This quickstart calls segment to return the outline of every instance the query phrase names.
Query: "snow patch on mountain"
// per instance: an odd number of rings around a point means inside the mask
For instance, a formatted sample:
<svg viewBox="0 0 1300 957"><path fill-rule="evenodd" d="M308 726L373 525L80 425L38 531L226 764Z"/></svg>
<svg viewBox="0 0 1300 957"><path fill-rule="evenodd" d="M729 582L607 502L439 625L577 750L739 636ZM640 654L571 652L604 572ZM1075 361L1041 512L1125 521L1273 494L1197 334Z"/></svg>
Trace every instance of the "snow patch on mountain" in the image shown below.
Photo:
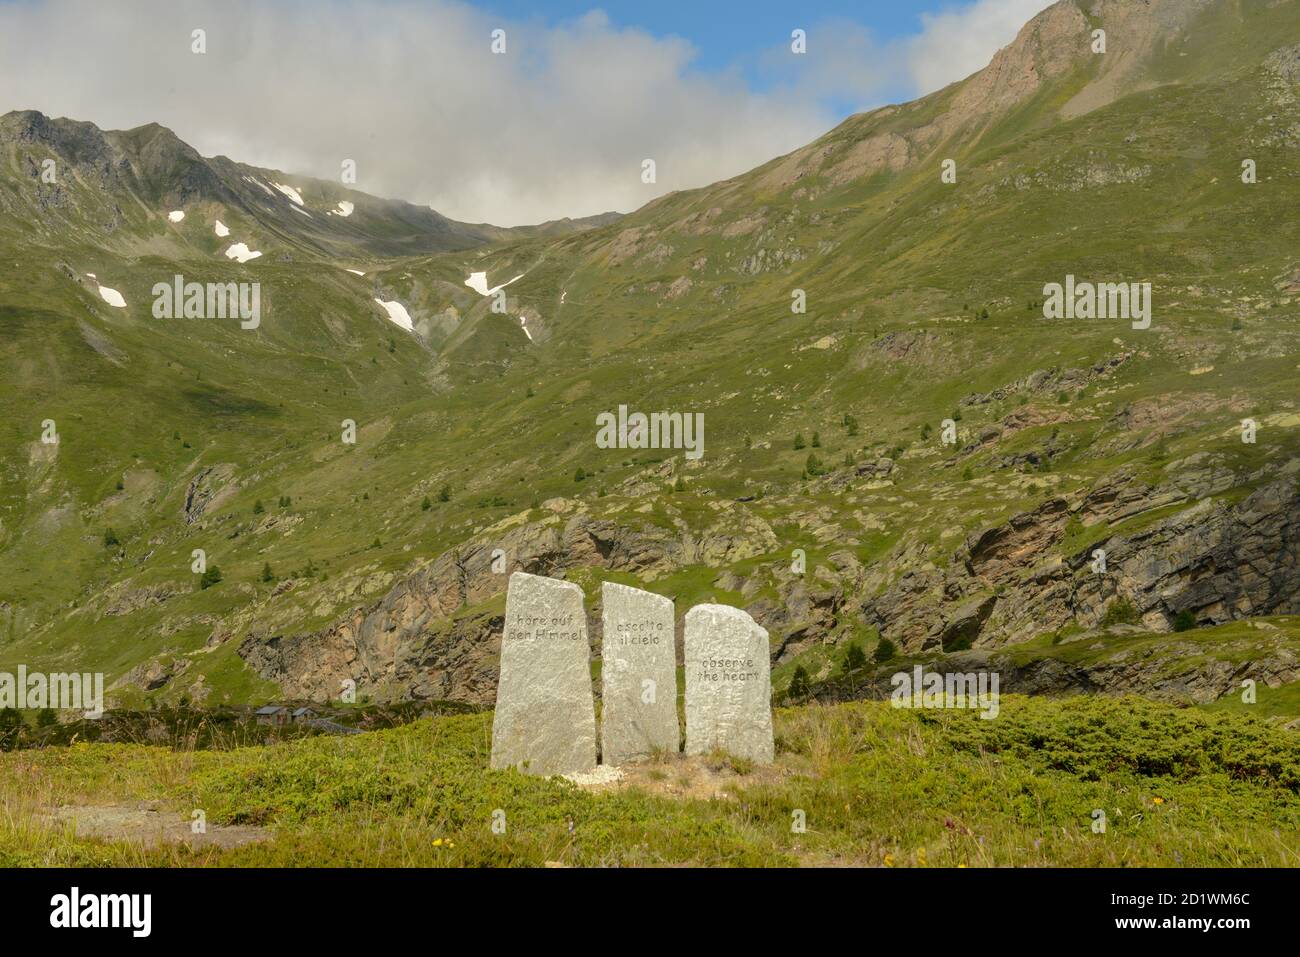
<svg viewBox="0 0 1300 957"><path fill-rule="evenodd" d="M405 307L399 301L384 301L375 297L375 301L385 309L391 322L408 331L413 331L413 323Z"/></svg>
<svg viewBox="0 0 1300 957"><path fill-rule="evenodd" d="M236 260L242 264L259 257L263 254L259 251L254 251L250 250L246 243L241 242L233 245L228 248L225 253L228 258Z"/></svg>
<svg viewBox="0 0 1300 957"><path fill-rule="evenodd" d="M509 281L498 286L490 288L487 285L487 272L473 272L464 284L484 296L490 296L521 278L523 278L523 274L518 275Z"/></svg>
<svg viewBox="0 0 1300 957"><path fill-rule="evenodd" d="M224 238L230 236L230 231L228 227L223 224L220 220L217 220L214 227L216 235L220 238Z"/></svg>
<svg viewBox="0 0 1300 957"><path fill-rule="evenodd" d="M125 308L127 305L124 298L120 292L102 285L98 285L98 291L102 299L110 306L118 308Z"/></svg>
<svg viewBox="0 0 1300 957"><path fill-rule="evenodd" d="M303 200L301 195L297 189L288 185L277 183L272 183L273 187L278 190L299 206L303 206Z"/></svg>
<svg viewBox="0 0 1300 957"><path fill-rule="evenodd" d="M339 201L336 209L328 211L327 215L334 216L347 217L351 215L355 208L353 203L346 201Z"/></svg>
<svg viewBox="0 0 1300 957"><path fill-rule="evenodd" d="M170 222L177 223L183 221L186 215L184 211L177 210L168 213L168 218Z"/></svg>
<svg viewBox="0 0 1300 957"><path fill-rule="evenodd" d="M244 176L243 178L247 181L257 186L274 198L276 194L265 184L258 180L250 176Z"/></svg>
<svg viewBox="0 0 1300 957"><path fill-rule="evenodd" d="M363 276L366 274L362 271L349 268L345 270L358 276Z"/></svg>

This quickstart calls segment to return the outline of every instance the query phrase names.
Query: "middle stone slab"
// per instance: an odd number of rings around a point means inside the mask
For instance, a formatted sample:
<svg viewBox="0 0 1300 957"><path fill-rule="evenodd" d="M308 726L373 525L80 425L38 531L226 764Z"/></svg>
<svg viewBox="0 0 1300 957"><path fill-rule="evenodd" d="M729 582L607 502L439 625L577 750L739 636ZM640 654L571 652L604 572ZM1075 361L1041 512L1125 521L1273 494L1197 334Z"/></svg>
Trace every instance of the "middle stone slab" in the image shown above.
<svg viewBox="0 0 1300 957"><path fill-rule="evenodd" d="M668 598L621 584L604 582L602 592L603 637L602 650L602 763L610 766L648 757L658 750L674 754L680 750L680 729L677 707L677 671L675 651L674 603Z"/></svg>

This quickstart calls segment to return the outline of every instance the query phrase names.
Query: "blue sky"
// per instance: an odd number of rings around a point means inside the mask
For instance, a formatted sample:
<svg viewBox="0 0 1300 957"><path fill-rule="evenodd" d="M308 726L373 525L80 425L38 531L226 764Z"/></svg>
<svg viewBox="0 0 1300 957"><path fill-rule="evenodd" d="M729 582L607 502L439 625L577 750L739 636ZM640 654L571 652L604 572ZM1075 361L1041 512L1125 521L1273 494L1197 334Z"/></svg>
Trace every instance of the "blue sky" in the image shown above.
<svg viewBox="0 0 1300 957"><path fill-rule="evenodd" d="M797 61L791 60L789 70L774 69L767 54L786 41L794 28L808 32L811 51L831 33L841 40L846 26L881 48L920 35L925 27L924 17L945 13L958 14L975 6L972 0L804 0L798 3L769 0L576 0L491 0L474 4L484 11L517 21L538 20L554 25L580 18L594 10L603 11L615 27L641 29L657 37L679 37L690 42L695 52L691 68L704 72L740 71L751 89L762 92L790 82ZM900 75L857 95L850 90L824 94L821 101L840 118L883 101L901 101L916 95L918 91L908 76Z"/></svg>
<svg viewBox="0 0 1300 957"><path fill-rule="evenodd" d="M699 52L698 66L707 69L721 69L788 36L793 29L829 20L848 20L863 24L884 40L919 32L923 13L964 6L959 0L803 0L799 3L768 0L610 0L493 0L478 5L483 9L520 21L537 15L551 21L571 20L597 8L605 11L617 26L642 28L658 36L674 34L691 41Z"/></svg>
<svg viewBox="0 0 1300 957"><path fill-rule="evenodd" d="M922 96L982 69L1049 0L604 0L154 0L0 0L0 110L34 109L119 130L160 122L201 152L305 176L336 179L343 158L357 163L359 191L427 204L454 219L510 225L634 209L669 191L698 187L739 174L814 141L853 113ZM794 28L807 31L807 53L793 55L789 39ZM506 30L508 51L491 51L490 34ZM195 28L205 30L206 48L198 55L190 42ZM654 183L641 178L645 158L658 164Z"/></svg>

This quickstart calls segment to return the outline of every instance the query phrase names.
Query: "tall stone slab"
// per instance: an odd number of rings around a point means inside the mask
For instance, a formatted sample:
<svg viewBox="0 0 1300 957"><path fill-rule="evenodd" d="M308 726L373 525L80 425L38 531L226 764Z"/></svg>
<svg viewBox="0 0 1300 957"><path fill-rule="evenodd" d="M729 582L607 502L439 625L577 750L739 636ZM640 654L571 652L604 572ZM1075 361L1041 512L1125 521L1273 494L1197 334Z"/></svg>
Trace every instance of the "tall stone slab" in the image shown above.
<svg viewBox="0 0 1300 957"><path fill-rule="evenodd" d="M602 588L603 624L602 655L602 764L613 765L648 757L657 750L676 754L680 747L680 728L677 711L677 682L675 648L674 605L670 599L632 587L606 582Z"/></svg>
<svg viewBox="0 0 1300 957"><path fill-rule="evenodd" d="M685 666L686 754L700 754L717 749L761 763L769 763L775 758L771 710L771 686L768 635L746 612L734 607L703 603L692 608L685 617Z"/></svg>
<svg viewBox="0 0 1300 957"><path fill-rule="evenodd" d="M516 767L528 773L546 775L588 772L596 766L596 732L589 649L582 590L572 583L516 572L509 579L492 741L491 768L498 769Z"/></svg>

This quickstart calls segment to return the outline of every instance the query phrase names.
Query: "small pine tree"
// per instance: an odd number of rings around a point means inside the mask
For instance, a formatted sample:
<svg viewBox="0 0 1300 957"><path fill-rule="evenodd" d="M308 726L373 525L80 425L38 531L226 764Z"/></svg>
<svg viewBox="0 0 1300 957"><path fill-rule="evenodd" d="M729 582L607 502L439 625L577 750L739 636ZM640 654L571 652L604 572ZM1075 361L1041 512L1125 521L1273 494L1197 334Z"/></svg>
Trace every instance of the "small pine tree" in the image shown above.
<svg viewBox="0 0 1300 957"><path fill-rule="evenodd" d="M873 654L873 658L876 663L884 663L894 659L897 655L897 649L894 643L890 639L882 637L877 644Z"/></svg>
<svg viewBox="0 0 1300 957"><path fill-rule="evenodd" d="M431 501L427 495L423 499L421 505L422 511L427 511L431 509L432 505Z"/></svg>
<svg viewBox="0 0 1300 957"><path fill-rule="evenodd" d="M265 510L263 504L260 499L255 502L252 511L256 515L263 514Z"/></svg>
<svg viewBox="0 0 1300 957"><path fill-rule="evenodd" d="M274 580L273 570L267 561L264 565L261 575L261 580L264 582L270 582Z"/></svg>
<svg viewBox="0 0 1300 957"><path fill-rule="evenodd" d="M811 444L813 448L817 448L821 447L821 442L819 432L815 431L813 432Z"/></svg>
<svg viewBox="0 0 1300 957"><path fill-rule="evenodd" d="M824 473L822 463L815 453L810 453L806 462L805 469L806 476L815 477Z"/></svg>
<svg viewBox="0 0 1300 957"><path fill-rule="evenodd" d="M214 564L208 567L203 573L200 578L200 589L204 590L217 584L223 580L222 574L218 566Z"/></svg>
<svg viewBox="0 0 1300 957"><path fill-rule="evenodd" d="M104 544L106 548L112 548L117 547L120 543L114 529L110 527L106 531L104 535Z"/></svg>
<svg viewBox="0 0 1300 957"><path fill-rule="evenodd" d="M54 709L46 707L37 712L36 725L39 728L49 727L58 723L57 713Z"/></svg>
<svg viewBox="0 0 1300 957"><path fill-rule="evenodd" d="M801 450L806 447L806 444L804 438L801 433L796 433L793 442L793 448L796 450Z"/></svg>
<svg viewBox="0 0 1300 957"><path fill-rule="evenodd" d="M0 712L0 751L11 751L18 745L23 729L23 719L20 711L15 708L2 708Z"/></svg>
<svg viewBox="0 0 1300 957"><path fill-rule="evenodd" d="M1176 632L1183 632L1191 630L1197 627L1197 621L1194 612L1188 609L1184 609L1178 613L1173 622L1173 630Z"/></svg>
<svg viewBox="0 0 1300 957"><path fill-rule="evenodd" d="M673 492L684 492L686 488L683 475L678 475L674 483L673 488Z"/></svg>
<svg viewBox="0 0 1300 957"><path fill-rule="evenodd" d="M451 489L449 485L443 485L438 494L439 501L443 502L447 502L451 500Z"/></svg>
<svg viewBox="0 0 1300 957"><path fill-rule="evenodd" d="M853 673L865 667L868 663L865 653L859 645L855 644L850 644L846 650L844 658L843 667L845 673Z"/></svg>
<svg viewBox="0 0 1300 957"><path fill-rule="evenodd" d="M575 472L574 479L575 483L584 481L586 477L586 473L582 467L578 467Z"/></svg>
<svg viewBox="0 0 1300 957"><path fill-rule="evenodd" d="M799 700L807 697L810 692L810 683L809 674L801 663L794 669L787 692L787 697L792 700Z"/></svg>

